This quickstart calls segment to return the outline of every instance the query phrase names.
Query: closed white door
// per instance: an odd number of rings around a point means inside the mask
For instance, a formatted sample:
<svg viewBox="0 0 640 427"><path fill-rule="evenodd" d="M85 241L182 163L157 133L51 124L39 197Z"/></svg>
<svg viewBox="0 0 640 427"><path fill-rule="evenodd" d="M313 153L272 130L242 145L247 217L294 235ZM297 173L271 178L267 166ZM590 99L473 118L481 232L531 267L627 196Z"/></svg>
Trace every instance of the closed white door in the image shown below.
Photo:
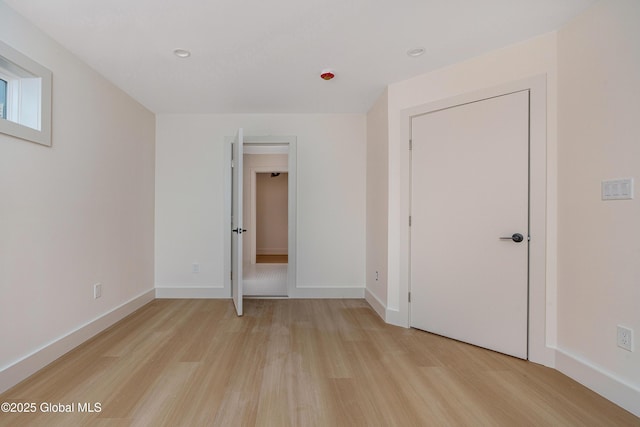
<svg viewBox="0 0 640 427"><path fill-rule="evenodd" d="M237 134L232 144L232 204L231 245L231 284L232 296L238 316L243 316L243 230L243 198L243 129L239 129Z"/></svg>
<svg viewBox="0 0 640 427"><path fill-rule="evenodd" d="M521 91L412 117L411 216L411 326L441 335L521 358L527 359L528 325L528 244L529 176L529 91Z"/></svg>

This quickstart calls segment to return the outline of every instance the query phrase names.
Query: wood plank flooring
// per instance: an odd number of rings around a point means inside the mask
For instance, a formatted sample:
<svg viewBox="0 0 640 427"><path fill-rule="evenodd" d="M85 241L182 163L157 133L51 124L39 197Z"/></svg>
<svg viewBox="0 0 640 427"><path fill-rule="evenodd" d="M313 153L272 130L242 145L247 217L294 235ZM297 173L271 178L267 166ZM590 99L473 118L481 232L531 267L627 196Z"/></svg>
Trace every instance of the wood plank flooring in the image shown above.
<svg viewBox="0 0 640 427"><path fill-rule="evenodd" d="M256 255L256 263L275 263L279 264L284 263L284 264L288 263L288 255L284 254L286 255Z"/></svg>
<svg viewBox="0 0 640 427"><path fill-rule="evenodd" d="M0 402L35 403L39 410L32 414L0 414L0 426L434 426L640 426L639 419L558 372L548 368L416 330L385 325L363 300L245 300L245 316L237 318L230 300L156 300L0 396ZM74 404L73 413L41 413L41 404ZM100 404L100 412L80 412L78 403Z"/></svg>

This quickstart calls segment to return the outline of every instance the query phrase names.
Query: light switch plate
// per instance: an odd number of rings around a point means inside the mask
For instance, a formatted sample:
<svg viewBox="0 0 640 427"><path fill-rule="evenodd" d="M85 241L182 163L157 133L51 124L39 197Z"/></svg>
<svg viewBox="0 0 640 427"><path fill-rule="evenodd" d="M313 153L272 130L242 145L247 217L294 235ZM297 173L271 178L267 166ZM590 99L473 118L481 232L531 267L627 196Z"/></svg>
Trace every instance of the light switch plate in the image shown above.
<svg viewBox="0 0 640 427"><path fill-rule="evenodd" d="M602 181L601 192L602 196L602 200L626 200L633 199L634 189L634 178L625 178L627 179L610 180Z"/></svg>

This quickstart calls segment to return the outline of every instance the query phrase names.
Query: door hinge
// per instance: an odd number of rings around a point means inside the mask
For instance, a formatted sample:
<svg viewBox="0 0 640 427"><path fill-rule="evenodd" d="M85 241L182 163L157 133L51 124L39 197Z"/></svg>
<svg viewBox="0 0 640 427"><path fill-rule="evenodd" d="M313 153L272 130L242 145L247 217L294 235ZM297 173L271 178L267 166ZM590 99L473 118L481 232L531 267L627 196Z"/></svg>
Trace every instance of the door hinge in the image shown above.
<svg viewBox="0 0 640 427"><path fill-rule="evenodd" d="M409 150L412 150L412 139L410 139L409 142Z"/></svg>
<svg viewBox="0 0 640 427"><path fill-rule="evenodd" d="M233 281L233 271L231 271L230 274L230 280Z"/></svg>
<svg viewBox="0 0 640 427"><path fill-rule="evenodd" d="M409 225L411 228L412 222L412 216L409 216Z"/></svg>
<svg viewBox="0 0 640 427"><path fill-rule="evenodd" d="M408 302L411 302L411 292L409 292L408 295Z"/></svg>

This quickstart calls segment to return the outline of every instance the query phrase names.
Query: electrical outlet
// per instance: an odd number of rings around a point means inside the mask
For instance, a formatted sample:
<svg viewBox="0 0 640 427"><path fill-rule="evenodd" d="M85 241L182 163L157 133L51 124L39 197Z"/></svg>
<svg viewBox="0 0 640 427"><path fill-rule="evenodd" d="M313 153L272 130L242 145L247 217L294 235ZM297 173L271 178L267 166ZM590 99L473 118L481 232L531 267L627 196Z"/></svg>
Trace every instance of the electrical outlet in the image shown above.
<svg viewBox="0 0 640 427"><path fill-rule="evenodd" d="M193 263L192 266L192 273L199 273L199 264L197 263Z"/></svg>
<svg viewBox="0 0 640 427"><path fill-rule="evenodd" d="M94 293L94 299L97 299L101 297L102 291L102 285L101 283L97 283L93 285Z"/></svg>
<svg viewBox="0 0 640 427"><path fill-rule="evenodd" d="M618 347L622 348L629 351L633 351L633 330L619 325L617 327L617 343Z"/></svg>

